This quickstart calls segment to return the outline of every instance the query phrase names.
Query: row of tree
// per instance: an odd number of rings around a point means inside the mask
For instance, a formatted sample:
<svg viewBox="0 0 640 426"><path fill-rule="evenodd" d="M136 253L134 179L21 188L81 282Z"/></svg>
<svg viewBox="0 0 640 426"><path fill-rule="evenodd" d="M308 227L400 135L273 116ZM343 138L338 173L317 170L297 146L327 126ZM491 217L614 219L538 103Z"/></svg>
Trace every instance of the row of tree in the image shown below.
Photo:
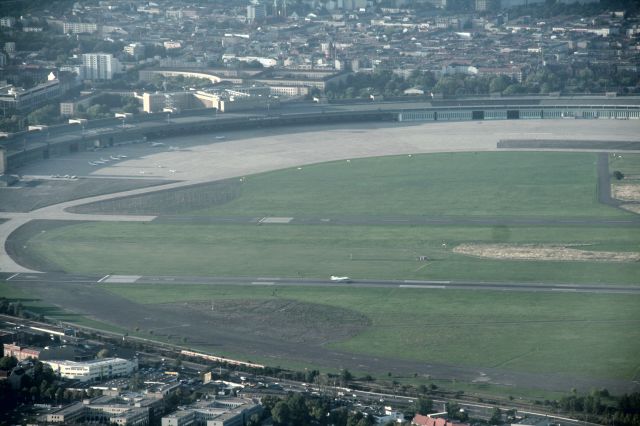
<svg viewBox="0 0 640 426"><path fill-rule="evenodd" d="M344 407L336 407L330 399L321 397L307 396L300 393L289 393L284 399L273 396L267 396L261 400L264 410L262 418L258 416L252 416L249 425L258 425L262 419L271 417L275 426L333 425L340 426L370 426L375 424L375 419L371 416L366 416L362 412L352 411Z"/></svg>
<svg viewBox="0 0 640 426"><path fill-rule="evenodd" d="M92 389L78 391L74 391L64 388L56 377L51 368L39 361L35 361L32 367L27 367L23 369L28 371L20 371L20 381L14 390L11 382L7 380L0 381L0 413L8 413L21 403L26 403L30 404L39 403L52 403L61 404L81 400L85 398L99 395L100 391ZM10 371L17 366L17 361L15 357L2 357L0 360L0 369Z"/></svg>
<svg viewBox="0 0 640 426"><path fill-rule="evenodd" d="M623 93L640 93L640 74L624 70L609 69L605 70L587 67L574 70L562 68L543 67L531 72L520 82L505 75L487 76L469 75L461 73L444 75L437 79L433 72L415 70L407 79L388 70L383 70L372 73L358 73L348 76L345 81L329 86L326 91L328 99L341 99L368 98L372 95L381 95L387 97L403 96L406 89L413 88L421 89L426 93L436 93L448 96L487 95L493 93L500 93L504 95L531 94L546 94L554 92L560 92L568 94L579 93L601 93L607 91L617 91Z"/></svg>

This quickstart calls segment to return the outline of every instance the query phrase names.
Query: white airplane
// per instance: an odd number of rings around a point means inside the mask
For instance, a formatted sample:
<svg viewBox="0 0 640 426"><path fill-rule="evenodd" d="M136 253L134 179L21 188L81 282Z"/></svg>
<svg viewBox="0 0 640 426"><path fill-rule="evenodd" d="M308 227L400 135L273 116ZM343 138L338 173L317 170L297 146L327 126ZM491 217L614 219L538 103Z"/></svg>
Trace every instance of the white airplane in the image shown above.
<svg viewBox="0 0 640 426"><path fill-rule="evenodd" d="M331 276L330 278L332 282L336 282L349 283L352 281L349 276Z"/></svg>
<svg viewBox="0 0 640 426"><path fill-rule="evenodd" d="M169 172L172 173L176 173L177 171L173 169L170 169Z"/></svg>
<svg viewBox="0 0 640 426"><path fill-rule="evenodd" d="M123 159L128 157L125 155L120 155L119 156L118 155L119 159Z"/></svg>
<svg viewBox="0 0 640 426"><path fill-rule="evenodd" d="M100 160L101 161L104 163L109 162L109 160L101 157Z"/></svg>
<svg viewBox="0 0 640 426"><path fill-rule="evenodd" d="M98 160L97 160L92 161L96 164L104 164L105 162L106 161Z"/></svg>
<svg viewBox="0 0 640 426"><path fill-rule="evenodd" d="M215 139L220 140L222 140L226 138L226 136L215 136Z"/></svg>
<svg viewBox="0 0 640 426"><path fill-rule="evenodd" d="M93 166L97 166L98 164L94 162L90 161L89 162L88 161L89 165Z"/></svg>
<svg viewBox="0 0 640 426"><path fill-rule="evenodd" d="M111 155L109 158L112 160L119 160L120 158L121 157Z"/></svg>
<svg viewBox="0 0 640 426"><path fill-rule="evenodd" d="M151 146L153 147L157 147L164 146L165 144L161 142L151 142Z"/></svg>
<svg viewBox="0 0 640 426"><path fill-rule="evenodd" d="M178 151L181 149L178 147L174 146L170 146L169 149L171 151Z"/></svg>

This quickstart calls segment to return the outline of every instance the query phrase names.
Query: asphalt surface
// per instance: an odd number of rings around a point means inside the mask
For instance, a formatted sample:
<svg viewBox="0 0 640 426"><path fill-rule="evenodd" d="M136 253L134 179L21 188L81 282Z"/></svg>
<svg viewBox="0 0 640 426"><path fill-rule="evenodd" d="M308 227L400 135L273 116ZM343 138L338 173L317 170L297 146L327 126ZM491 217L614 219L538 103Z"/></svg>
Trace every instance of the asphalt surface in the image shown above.
<svg viewBox="0 0 640 426"><path fill-rule="evenodd" d="M269 219L276 219L270 223L283 223L301 225L406 225L467 225L490 226L506 225L557 226L620 226L624 227L640 225L640 217L627 219L591 219L569 218L564 219L546 218L503 218L481 217L477 218L467 217L436 217L414 216L343 216L321 217L299 217L283 218L278 222L278 218L238 216L239 217L184 216L161 215L153 219L152 223L173 224L192 224L196 225L215 224L270 224Z"/></svg>
<svg viewBox="0 0 640 426"><path fill-rule="evenodd" d="M477 291L482 290L505 291L548 292L571 292L609 294L640 294L640 286L625 286L598 283L590 284L571 284L516 282L451 281L439 280L360 280L343 283L326 280L303 278L258 277L216 277L182 276L147 276L125 275L87 275L50 272L46 273L0 273L0 280L4 280L14 283L44 283L52 285L63 283L92 284L98 285L104 283L146 284L169 285L191 285L195 284L204 285L275 286L291 286L364 287L420 289L463 290Z"/></svg>

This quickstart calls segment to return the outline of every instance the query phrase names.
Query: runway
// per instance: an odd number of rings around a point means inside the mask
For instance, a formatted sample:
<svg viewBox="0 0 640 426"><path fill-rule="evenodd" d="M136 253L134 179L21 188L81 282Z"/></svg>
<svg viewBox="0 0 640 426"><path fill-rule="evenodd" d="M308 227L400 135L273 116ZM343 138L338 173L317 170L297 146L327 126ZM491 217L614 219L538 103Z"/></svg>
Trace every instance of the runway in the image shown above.
<svg viewBox="0 0 640 426"><path fill-rule="evenodd" d="M347 283L334 282L329 279L324 280L307 278L273 277L213 277L191 276L149 276L127 275L85 275L48 272L49 273L0 273L0 279L13 283L66 284L83 284L102 285L112 283L125 284L184 285L201 285L224 286L228 285L243 286L292 286L353 287L399 288L413 290L447 290L492 291L541 292L565 292L607 294L640 294L640 286L623 286L603 283L583 284L507 282L458 281L430 280L357 280Z"/></svg>

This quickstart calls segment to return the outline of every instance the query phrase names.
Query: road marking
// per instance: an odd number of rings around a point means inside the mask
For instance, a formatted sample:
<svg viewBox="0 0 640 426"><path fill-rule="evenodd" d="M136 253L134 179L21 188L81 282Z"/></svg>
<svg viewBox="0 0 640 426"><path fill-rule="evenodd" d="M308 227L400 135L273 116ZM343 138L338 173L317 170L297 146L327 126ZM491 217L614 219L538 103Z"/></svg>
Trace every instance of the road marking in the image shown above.
<svg viewBox="0 0 640 426"><path fill-rule="evenodd" d="M109 283L135 283L142 276L134 275L108 275L103 278L104 282ZM174 281L174 278L162 278L153 281Z"/></svg>
<svg viewBox="0 0 640 426"><path fill-rule="evenodd" d="M16 273L12 275L5 280L8 281L15 277L19 275L19 273Z"/></svg>
<svg viewBox="0 0 640 426"><path fill-rule="evenodd" d="M412 288L431 289L446 289L447 287L443 285L400 285L397 287L402 288Z"/></svg>
<svg viewBox="0 0 640 426"><path fill-rule="evenodd" d="M451 281L445 281L431 280L427 281L421 280L405 280L402 282L409 284L451 284Z"/></svg>
<svg viewBox="0 0 640 426"><path fill-rule="evenodd" d="M568 288L552 288L552 291L569 292L575 292L578 290L574 288L573 289L569 288Z"/></svg>
<svg viewBox="0 0 640 426"><path fill-rule="evenodd" d="M275 283L276 282L260 281L254 281L250 283L253 285L274 285Z"/></svg>
<svg viewBox="0 0 640 426"><path fill-rule="evenodd" d="M105 276L98 280L97 283L101 283L102 282L106 279L110 277L110 275L105 275Z"/></svg>
<svg viewBox="0 0 640 426"><path fill-rule="evenodd" d="M293 217L264 217L258 221L260 222L258 223L271 224L286 224L290 223L293 219Z"/></svg>

